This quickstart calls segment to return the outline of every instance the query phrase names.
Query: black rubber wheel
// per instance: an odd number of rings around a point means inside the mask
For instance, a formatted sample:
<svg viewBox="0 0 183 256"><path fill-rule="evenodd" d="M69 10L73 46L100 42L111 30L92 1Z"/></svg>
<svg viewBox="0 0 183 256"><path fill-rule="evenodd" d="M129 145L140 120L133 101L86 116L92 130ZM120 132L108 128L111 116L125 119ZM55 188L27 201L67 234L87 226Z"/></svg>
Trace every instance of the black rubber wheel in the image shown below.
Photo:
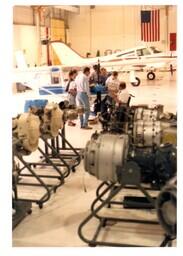
<svg viewBox="0 0 183 256"><path fill-rule="evenodd" d="M27 212L27 214L31 214L32 213L32 209L29 209Z"/></svg>
<svg viewBox="0 0 183 256"><path fill-rule="evenodd" d="M136 82L132 82L132 84L131 82L132 86L139 86L141 82L141 81L137 76L136 78L135 76Z"/></svg>
<svg viewBox="0 0 183 256"><path fill-rule="evenodd" d="M156 76L154 72L148 72L147 75L147 79L150 80L154 80Z"/></svg>
<svg viewBox="0 0 183 256"><path fill-rule="evenodd" d="M43 204L41 203L39 203L39 208L42 209L43 208Z"/></svg>
<svg viewBox="0 0 183 256"><path fill-rule="evenodd" d="M76 171L75 167L72 167L72 172L75 173Z"/></svg>

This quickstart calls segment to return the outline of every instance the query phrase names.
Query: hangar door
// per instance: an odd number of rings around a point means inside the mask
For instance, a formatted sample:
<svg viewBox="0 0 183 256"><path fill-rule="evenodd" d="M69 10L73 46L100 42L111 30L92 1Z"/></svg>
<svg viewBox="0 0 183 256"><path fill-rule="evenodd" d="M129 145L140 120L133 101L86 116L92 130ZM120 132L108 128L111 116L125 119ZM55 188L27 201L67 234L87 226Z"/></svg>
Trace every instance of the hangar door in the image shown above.
<svg viewBox="0 0 183 256"><path fill-rule="evenodd" d="M55 40L63 40L61 41L65 42L65 22L63 20L57 19L51 19L50 30L51 39L52 41ZM52 48L51 51L52 61L52 65L60 65L61 63L55 52L54 52Z"/></svg>

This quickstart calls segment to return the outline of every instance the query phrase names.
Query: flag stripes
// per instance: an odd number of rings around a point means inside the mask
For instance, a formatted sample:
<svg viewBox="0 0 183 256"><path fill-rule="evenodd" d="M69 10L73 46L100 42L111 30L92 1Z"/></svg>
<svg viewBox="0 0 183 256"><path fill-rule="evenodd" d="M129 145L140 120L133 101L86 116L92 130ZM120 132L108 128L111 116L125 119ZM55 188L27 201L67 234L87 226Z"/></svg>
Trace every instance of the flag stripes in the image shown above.
<svg viewBox="0 0 183 256"><path fill-rule="evenodd" d="M141 11L141 40L147 42L161 41L160 40L160 10L158 9L155 10Z"/></svg>

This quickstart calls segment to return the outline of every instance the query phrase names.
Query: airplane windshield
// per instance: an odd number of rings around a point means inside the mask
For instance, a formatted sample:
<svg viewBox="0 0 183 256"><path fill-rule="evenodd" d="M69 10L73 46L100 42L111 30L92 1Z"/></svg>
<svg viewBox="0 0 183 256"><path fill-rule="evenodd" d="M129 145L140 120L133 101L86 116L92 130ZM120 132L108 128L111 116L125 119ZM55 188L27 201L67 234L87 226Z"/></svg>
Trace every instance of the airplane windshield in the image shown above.
<svg viewBox="0 0 183 256"><path fill-rule="evenodd" d="M151 49L153 53L161 53L162 51L153 46L149 48Z"/></svg>
<svg viewBox="0 0 183 256"><path fill-rule="evenodd" d="M121 57L126 55L129 56L134 56L134 51L128 51L130 52L126 52L121 54L116 55L116 57Z"/></svg>
<svg viewBox="0 0 183 256"><path fill-rule="evenodd" d="M150 55L151 53L148 48L144 48L142 49L138 49L137 51L137 55L140 56Z"/></svg>

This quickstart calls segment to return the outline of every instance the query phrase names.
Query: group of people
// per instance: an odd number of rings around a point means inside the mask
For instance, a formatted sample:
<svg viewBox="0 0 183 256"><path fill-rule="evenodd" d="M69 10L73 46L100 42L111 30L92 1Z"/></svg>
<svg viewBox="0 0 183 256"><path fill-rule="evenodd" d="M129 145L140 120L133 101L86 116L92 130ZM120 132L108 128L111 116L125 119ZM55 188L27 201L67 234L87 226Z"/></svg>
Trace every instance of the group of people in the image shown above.
<svg viewBox="0 0 183 256"><path fill-rule="evenodd" d="M71 106L75 106L77 100L77 104L81 105L84 107L84 111L85 111L83 115L80 115L80 127L83 129L91 129L93 128L88 125L88 120L90 113L90 106L89 99L90 95L89 82L90 68L85 66L84 71L78 74L76 70L71 70L69 73L69 79L66 88L66 90L68 94L69 105ZM69 125L73 126L76 124L71 121L69 121Z"/></svg>
<svg viewBox="0 0 183 256"><path fill-rule="evenodd" d="M71 70L69 73L69 77L68 82L66 86L66 91L68 94L69 105L75 107L73 106L79 105L83 106L85 113L80 115L80 127L83 129L93 129L88 125L88 121L90 113L90 88L91 84L94 84L98 82L107 87L108 94L117 105L122 104L127 104L130 95L126 88L126 83L118 79L118 72L114 71L109 77L105 68L98 69L98 65L94 65L92 74L90 72L90 68L86 66L82 72L78 73L77 70ZM69 121L68 125L75 126L75 122Z"/></svg>

